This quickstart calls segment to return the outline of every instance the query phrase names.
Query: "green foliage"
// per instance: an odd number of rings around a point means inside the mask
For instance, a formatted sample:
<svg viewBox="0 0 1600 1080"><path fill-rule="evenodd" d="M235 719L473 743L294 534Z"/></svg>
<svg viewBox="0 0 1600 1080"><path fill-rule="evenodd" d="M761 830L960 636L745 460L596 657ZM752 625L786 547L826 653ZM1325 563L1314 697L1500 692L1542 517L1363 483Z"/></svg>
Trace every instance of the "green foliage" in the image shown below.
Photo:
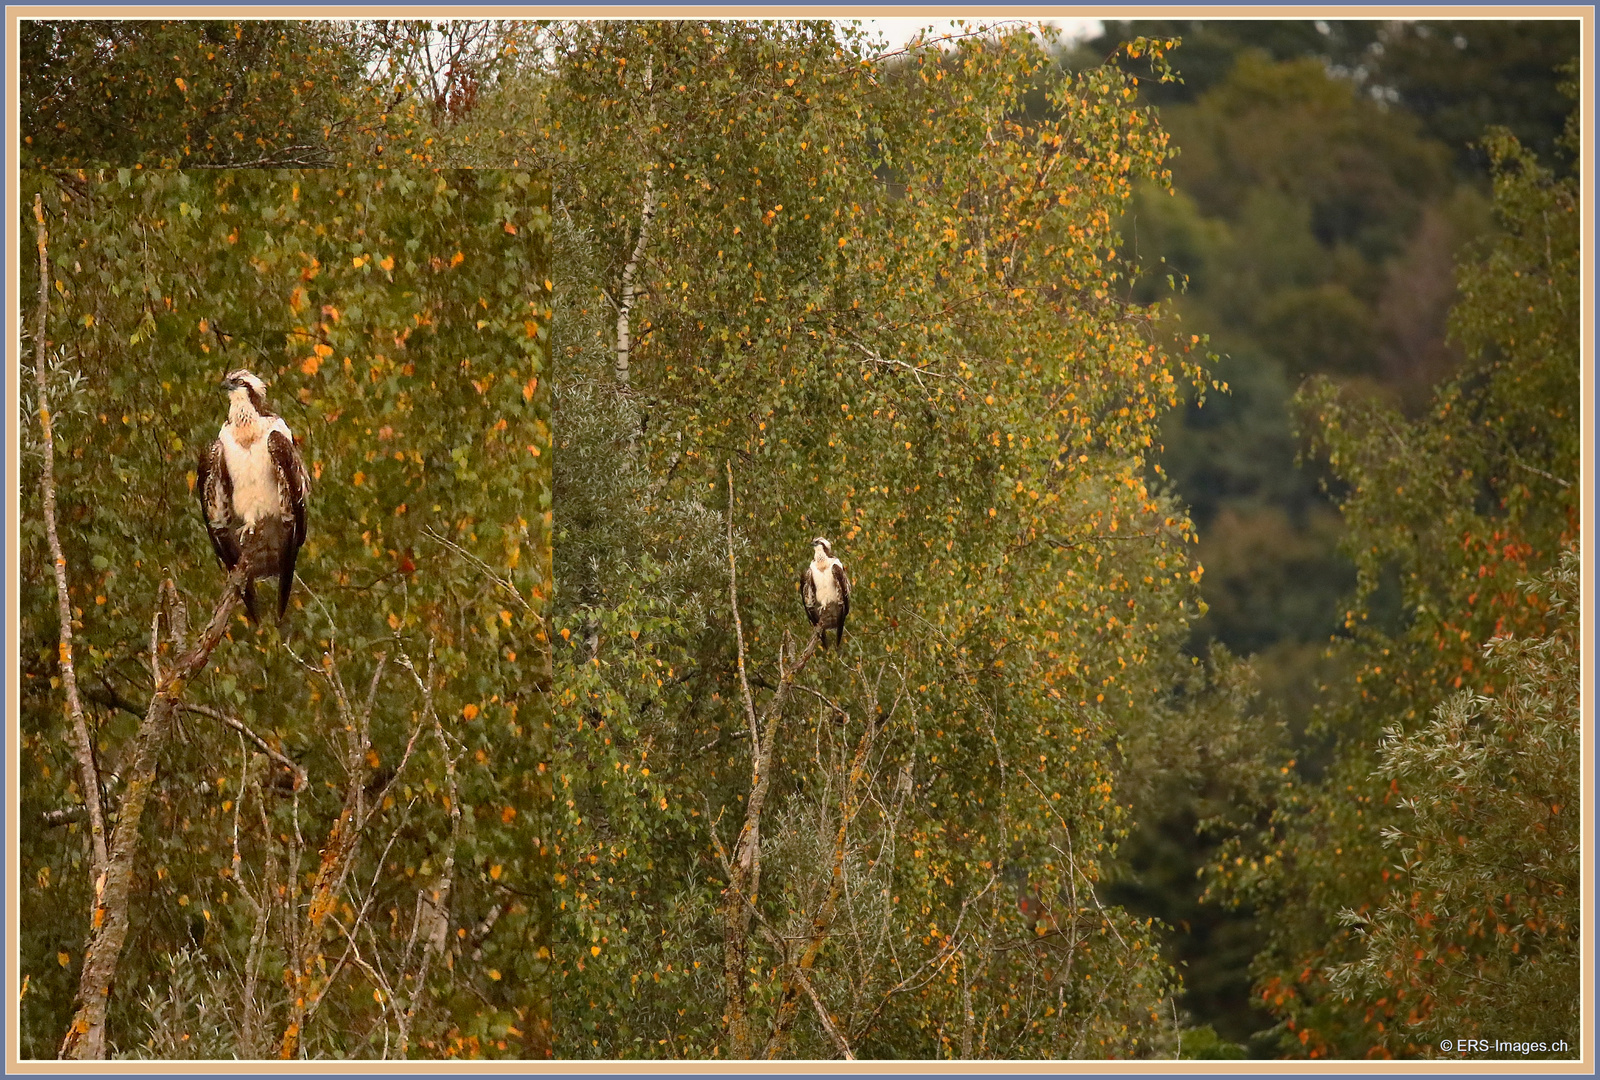
<svg viewBox="0 0 1600 1080"><path fill-rule="evenodd" d="M1579 24L1571 20L1503 19L1445 20L1261 20L1158 20L1106 21L1101 36L1081 48L1097 56L1130 36L1175 37L1183 42L1176 65L1183 78L1174 82L1148 85L1146 92L1155 104L1191 103L1226 79L1242 51L1255 50L1274 61L1314 60L1370 98L1416 118L1425 137L1442 142L1453 156L1457 172L1464 178L1487 178L1489 159L1478 144L1487 127L1505 127L1542 158L1557 150L1567 111L1559 90L1559 69L1576 59L1579 49Z"/></svg>
<svg viewBox="0 0 1600 1080"><path fill-rule="evenodd" d="M148 168L347 164L382 151L387 108L382 91L365 77L366 58L358 40L339 23L310 21L247 21L31 20L21 23L23 152L28 164L41 167L132 166Z"/></svg>
<svg viewBox="0 0 1600 1080"><path fill-rule="evenodd" d="M1121 1056L1159 1047L1171 974L1155 954L1150 924L1100 904L1093 889L1128 824L1116 740L1151 725L1147 704L1167 691L1195 603L1183 512L1143 477L1161 414L1199 370L1165 355L1145 309L1116 299L1124 272L1113 216L1138 176L1162 178L1164 135L1130 103L1132 84L1115 68L1097 69L1060 88L1047 121L1008 121L1045 59L1025 35L970 39L948 56L918 50L897 64L873 63L825 24L598 24L560 28L546 88L570 277L559 310L557 797L559 1052L590 1056L727 1056L724 885L751 775L728 590L724 515L731 511L749 678L763 707L781 679L772 659L786 636L806 633L793 583L813 535L830 535L852 574L854 602L843 650L811 661L798 692L779 730L748 979L750 1015L775 1031L783 988L822 908L835 858L845 874L838 919L808 978L858 1056ZM611 379L619 275L636 250L646 193L658 202L644 252L627 391ZM829 1056L839 1050L804 998L785 1056ZM851 747L881 724L852 804ZM732 462L737 501L726 506L726 463Z"/></svg>
<svg viewBox="0 0 1600 1080"><path fill-rule="evenodd" d="M1554 177L1503 131L1485 140L1496 156L1496 208L1504 227L1459 272L1461 298L1451 312L1451 327L1469 362L1460 375L1440 387L1429 414L1412 422L1383 405L1314 381L1300 398L1318 446L1349 490L1341 507L1349 532L1345 549L1358 568L1358 591L1346 620L1352 675L1330 702L1322 721L1339 739L1337 764L1320 783L1290 783L1279 798L1272 829L1252 842L1238 842L1214 867L1214 889L1271 913L1271 946L1256 962L1260 998L1285 1021L1286 1048L1319 1056L1423 1052L1431 1042L1418 1033L1427 1015L1455 1007L1394 968L1388 992L1351 999L1329 988L1327 969L1361 959L1366 950L1338 913L1367 917L1386 908L1400 883L1383 846L1384 828L1400 828L1417 779L1414 773L1373 776L1381 731L1400 747L1460 690L1496 697L1508 676L1483 667L1483 648L1492 638L1543 638L1548 603L1520 583L1553 567L1578 538L1578 211L1576 179ZM1520 859L1514 850L1479 850L1486 860ZM1473 901L1454 893L1445 902L1452 911ZM1392 617L1378 617L1386 595L1395 601Z"/></svg>
<svg viewBox="0 0 1600 1080"><path fill-rule="evenodd" d="M1360 998L1380 997L1403 985L1417 1002L1405 1022L1381 1033L1381 1045L1397 1049L1437 1045L1440 1037L1552 1043L1564 1042L1571 1057L1579 1046L1581 1018L1575 989L1580 979L1581 832L1578 813L1581 768L1578 558L1570 553L1531 590L1546 607L1549 630L1536 638L1496 637L1484 646L1486 666L1499 685L1490 697L1465 690L1442 703L1429 723L1410 733L1397 726L1384 731L1375 778L1394 781L1406 792L1382 840L1399 858L1388 896L1367 918L1351 912L1347 921L1362 932L1363 957L1332 972L1332 986Z"/></svg>
<svg viewBox="0 0 1600 1080"><path fill-rule="evenodd" d="M1247 1056L1243 1047L1222 1039L1211 1026L1207 1025L1199 1027L1186 1029L1183 1033L1181 1049L1181 1057L1185 1059L1202 1060L1239 1060Z"/></svg>
<svg viewBox="0 0 1600 1080"><path fill-rule="evenodd" d="M299 995L318 1004L298 1038L310 1057L385 1054L401 1003L413 1007L412 1052L427 1056L536 1053L545 1037L542 826L546 815L551 501L548 394L548 187L526 173L213 171L127 170L26 174L27 193L42 192L51 233L50 348L60 526L75 618L78 679L92 702L148 700L154 662L168 666L179 645L151 631L160 582L170 577L198 627L223 582L194 501L195 457L225 419L220 374L246 366L266 379L314 478L299 580L283 627L236 625L184 699L234 716L307 771L304 790L221 723L187 712L165 748L135 870L133 925L113 999L112 1042L124 1052L172 1046L170 1024L229 1022L225 1038L193 1030L205 1051L274 1056ZM52 1057L65 1025L89 910L82 826L40 827L40 812L80 803L57 687L55 597L38 500L37 412L24 440L21 607L23 883L23 1054ZM428 887L448 889L451 934L424 990L401 980L417 971L415 939ZM137 721L124 710L99 704L89 719L113 809L118 765ZM318 861L354 842L352 863L330 892L317 879ZM367 968L352 963L340 925L355 936ZM312 964L298 984L289 967L295 948ZM147 986L160 998L147 1017L137 1005ZM346 828L352 797L371 817ZM25 289L37 289L37 264L24 269Z"/></svg>

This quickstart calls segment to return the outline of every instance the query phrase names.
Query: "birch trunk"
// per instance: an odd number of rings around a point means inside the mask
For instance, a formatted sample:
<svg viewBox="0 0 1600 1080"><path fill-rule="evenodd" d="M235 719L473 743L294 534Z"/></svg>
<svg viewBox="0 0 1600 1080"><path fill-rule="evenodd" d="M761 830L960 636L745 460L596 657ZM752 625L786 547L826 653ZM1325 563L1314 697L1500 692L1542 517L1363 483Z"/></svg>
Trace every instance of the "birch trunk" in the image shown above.
<svg viewBox="0 0 1600 1080"><path fill-rule="evenodd" d="M638 237L629 260L623 269L618 307L617 336L615 374L618 383L623 386L629 385L632 342L631 327L631 313L637 293L636 280L639 266L647 249L650 229L656 209L656 197L653 165L647 165ZM653 88L653 58L647 58L644 75L644 84L647 96ZM650 124L654 122L654 107L650 111Z"/></svg>

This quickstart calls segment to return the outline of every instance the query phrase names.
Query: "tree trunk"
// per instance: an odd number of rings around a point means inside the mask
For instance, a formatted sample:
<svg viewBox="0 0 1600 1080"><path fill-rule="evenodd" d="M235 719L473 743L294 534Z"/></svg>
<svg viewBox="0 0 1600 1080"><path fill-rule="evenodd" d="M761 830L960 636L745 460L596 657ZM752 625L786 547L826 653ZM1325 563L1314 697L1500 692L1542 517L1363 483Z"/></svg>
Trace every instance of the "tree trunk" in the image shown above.
<svg viewBox="0 0 1600 1080"><path fill-rule="evenodd" d="M246 570L242 566L229 575L208 627L194 647L182 656L159 684L137 732L126 770L128 782L120 803L107 864L96 880L90 937L85 951L74 1018L62 1043L60 1057L87 1060L102 1060L106 1053L105 1023L110 997L129 924L129 903L134 863L139 851L143 807L156 780L158 752L171 724L173 714L187 683L206 667L209 657L226 632L231 616L239 603Z"/></svg>

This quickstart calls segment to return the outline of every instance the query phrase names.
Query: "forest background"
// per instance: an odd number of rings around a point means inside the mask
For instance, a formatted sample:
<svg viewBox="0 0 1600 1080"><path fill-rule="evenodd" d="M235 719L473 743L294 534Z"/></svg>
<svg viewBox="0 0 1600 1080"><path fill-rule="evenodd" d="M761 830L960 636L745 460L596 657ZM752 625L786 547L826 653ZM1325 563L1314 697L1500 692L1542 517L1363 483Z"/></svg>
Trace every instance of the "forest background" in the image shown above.
<svg viewBox="0 0 1600 1080"><path fill-rule="evenodd" d="M1430 1056L1440 1031L1577 1043L1577 721L1572 568L1577 535L1577 227L1571 79L1576 22L1108 24L1101 39L1060 48L1008 29L882 54L832 24L367 24L263 34L251 24L170 24L35 37L24 57L31 163L141 165L511 167L551 176L556 442L553 636L550 1013L558 1056ZM852 571L857 603L842 651L818 654L798 616L793 579L816 533L828 534ZM72 924L41 916L29 972L75 963ZM443 1052L494 1052L447 1025ZM58 988L40 1048L66 1024ZM105 91L128 107L109 123L96 103Z"/></svg>

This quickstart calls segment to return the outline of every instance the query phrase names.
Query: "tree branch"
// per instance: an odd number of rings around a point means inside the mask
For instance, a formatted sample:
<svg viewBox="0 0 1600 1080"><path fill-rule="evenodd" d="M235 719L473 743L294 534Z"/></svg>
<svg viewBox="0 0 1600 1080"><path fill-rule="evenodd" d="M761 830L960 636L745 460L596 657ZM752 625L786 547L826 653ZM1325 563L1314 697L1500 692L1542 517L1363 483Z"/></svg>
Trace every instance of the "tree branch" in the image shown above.
<svg viewBox="0 0 1600 1080"><path fill-rule="evenodd" d="M730 878L723 900L725 1021L730 1040L730 1056L749 1059L754 1049L746 996L750 922L759 894L761 863L761 822L765 799L770 787L771 765L782 714L797 677L815 653L823 632L820 625L813 631L809 643L791 668L785 664L785 651L793 648L786 632L778 650L779 685L758 720L746 672L745 647L737 604L736 573L732 525L734 506L732 471L729 463L728 547L730 571L730 599L734 612L738 665L747 719L750 725L752 770L751 789L746 804L745 820L727 864ZM764 737L760 729L765 721Z"/></svg>
<svg viewBox="0 0 1600 1080"><path fill-rule="evenodd" d="M49 406L46 371L49 265L47 247L48 237L39 193L34 201L39 269L38 301L35 332L35 382L44 449L41 485L41 498L58 599L59 662L70 722L69 733L79 773L78 782L89 820L91 848L89 870L91 883L100 879L108 858L104 815L98 770L79 692L73 656L72 616L66 565L57 530L56 493L53 462L54 449L52 417Z"/></svg>
<svg viewBox="0 0 1600 1080"><path fill-rule="evenodd" d="M129 926L129 905L134 863L140 849L142 812L156 778L159 747L170 730L173 714L188 683L203 670L227 629L234 610L241 602L246 569L242 564L228 576L210 621L197 643L177 660L158 685L138 730L126 765L129 779L119 807L118 818L106 864L94 882L95 901L91 919L91 934L85 950L74 1018L63 1040L60 1057L84 1060L102 1060L106 1055L105 1028L110 996Z"/></svg>

